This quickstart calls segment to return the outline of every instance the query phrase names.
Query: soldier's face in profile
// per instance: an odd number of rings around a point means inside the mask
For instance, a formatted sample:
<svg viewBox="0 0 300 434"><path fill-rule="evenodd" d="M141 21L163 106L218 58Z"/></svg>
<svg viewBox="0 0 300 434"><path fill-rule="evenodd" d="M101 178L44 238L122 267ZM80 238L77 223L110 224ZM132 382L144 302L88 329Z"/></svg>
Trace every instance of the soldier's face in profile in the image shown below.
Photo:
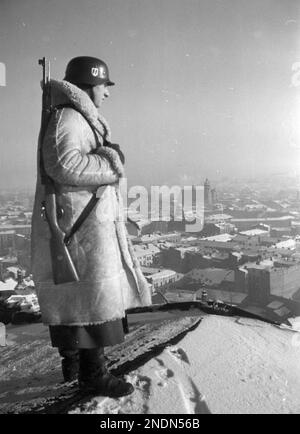
<svg viewBox="0 0 300 434"><path fill-rule="evenodd" d="M109 90L107 85L105 84L99 84L101 85L94 86L92 89L92 99L94 103L97 108L101 107L105 98L109 97Z"/></svg>

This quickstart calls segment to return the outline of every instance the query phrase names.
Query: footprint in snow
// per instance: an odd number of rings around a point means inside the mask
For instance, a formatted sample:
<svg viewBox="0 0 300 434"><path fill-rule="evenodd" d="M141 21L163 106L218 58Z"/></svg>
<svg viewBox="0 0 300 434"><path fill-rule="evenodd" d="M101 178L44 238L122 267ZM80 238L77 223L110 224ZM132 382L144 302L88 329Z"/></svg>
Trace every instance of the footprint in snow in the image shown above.
<svg viewBox="0 0 300 434"><path fill-rule="evenodd" d="M165 368L158 370L155 371L156 376L158 377L160 381L157 383L158 385L163 387L167 386L168 380L170 378L174 376L174 372L171 369Z"/></svg>
<svg viewBox="0 0 300 434"><path fill-rule="evenodd" d="M151 378L150 378L147 376L138 375L136 378L135 382L135 386L139 389L145 394L148 395L150 394L151 384Z"/></svg>
<svg viewBox="0 0 300 434"><path fill-rule="evenodd" d="M186 363L189 364L190 364L188 357L186 353L182 348L178 348L174 346L175 347L169 347L168 350L171 355L174 356L177 361L181 361Z"/></svg>
<svg viewBox="0 0 300 434"><path fill-rule="evenodd" d="M161 366L165 366L164 362L162 361L164 360L162 360L157 357L155 359L159 364Z"/></svg>

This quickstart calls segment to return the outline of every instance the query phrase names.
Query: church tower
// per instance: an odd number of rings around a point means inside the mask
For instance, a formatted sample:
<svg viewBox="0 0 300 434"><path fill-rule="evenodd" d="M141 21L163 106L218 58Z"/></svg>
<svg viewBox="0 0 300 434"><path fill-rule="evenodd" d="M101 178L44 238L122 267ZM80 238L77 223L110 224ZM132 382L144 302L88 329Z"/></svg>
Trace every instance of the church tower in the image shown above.
<svg viewBox="0 0 300 434"><path fill-rule="evenodd" d="M211 192L210 183L208 179L206 177L204 184L204 205L206 208L211 206Z"/></svg>

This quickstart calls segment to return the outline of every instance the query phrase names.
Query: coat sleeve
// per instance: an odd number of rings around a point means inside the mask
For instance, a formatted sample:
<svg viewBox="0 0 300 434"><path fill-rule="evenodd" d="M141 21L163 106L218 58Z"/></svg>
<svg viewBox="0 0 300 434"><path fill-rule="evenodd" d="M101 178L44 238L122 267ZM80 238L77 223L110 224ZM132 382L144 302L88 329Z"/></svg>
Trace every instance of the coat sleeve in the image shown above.
<svg viewBox="0 0 300 434"><path fill-rule="evenodd" d="M54 181L59 183L80 186L87 186L109 184L117 182L122 173L122 165L115 152L112 157L105 152L94 154L83 152L81 141L83 140L82 121L80 114L71 109L61 109L51 118L42 147L44 166L47 173Z"/></svg>

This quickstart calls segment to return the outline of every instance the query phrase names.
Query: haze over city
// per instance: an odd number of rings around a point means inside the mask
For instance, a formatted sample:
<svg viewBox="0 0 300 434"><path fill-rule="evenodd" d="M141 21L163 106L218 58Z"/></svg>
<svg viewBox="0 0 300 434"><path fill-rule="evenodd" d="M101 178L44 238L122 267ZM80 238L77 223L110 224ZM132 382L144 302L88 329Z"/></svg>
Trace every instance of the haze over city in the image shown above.
<svg viewBox="0 0 300 434"><path fill-rule="evenodd" d="M36 172L36 149L41 107L41 69L38 65L38 58L45 56L51 61L52 78L63 79L66 63L73 57L79 55L94 55L108 62L111 78L116 84L102 110L111 125L114 141L120 144L126 156L126 166L129 183L145 185L158 184L198 183L206 177L221 179L225 176L259 176L266 173L281 172L297 173L299 169L299 129L296 121L299 110L299 89L296 77L299 65L299 15L300 5L298 1L256 0L250 2L242 0L102 0L70 1L2 0L0 6L1 62L6 66L6 79L0 86L1 103L0 136L2 151L0 177L1 188L24 186L34 189Z"/></svg>
<svg viewBox="0 0 300 434"><path fill-rule="evenodd" d="M204 414L299 414L300 406L300 132L298 118L300 111L300 0L0 0L0 147L0 414L99 414L97 428L130 430L143 427L201 429ZM56 117L49 120L48 88L52 90ZM51 87L42 78L42 68L51 63ZM41 121L42 87L45 91L39 147L41 159L37 160L37 144ZM134 414L147 415L135 424ZM36 184L37 162L40 175Z"/></svg>

